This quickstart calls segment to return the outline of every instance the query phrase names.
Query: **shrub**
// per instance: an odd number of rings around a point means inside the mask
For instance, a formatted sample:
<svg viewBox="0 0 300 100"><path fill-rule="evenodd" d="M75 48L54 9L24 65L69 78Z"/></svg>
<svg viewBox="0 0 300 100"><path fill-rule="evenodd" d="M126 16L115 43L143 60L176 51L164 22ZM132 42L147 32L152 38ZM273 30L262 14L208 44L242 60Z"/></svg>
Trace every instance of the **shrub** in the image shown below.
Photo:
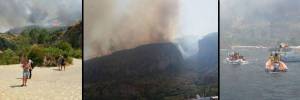
<svg viewBox="0 0 300 100"><path fill-rule="evenodd" d="M37 45L33 45L31 48L31 49L28 55L28 58L33 60L34 63L33 64L34 66L38 65L36 66L43 66L41 65L48 66L56 66L57 61L60 55L63 55L66 59L66 63L72 64L72 59L71 57L73 56L69 56L69 53L73 51L68 52L66 51L62 51L64 50L54 47L49 47L45 48ZM47 62L44 62L44 58L46 57L47 58Z"/></svg>
<svg viewBox="0 0 300 100"><path fill-rule="evenodd" d="M73 51L73 55L72 56L76 58L82 58L82 50L80 49L75 50Z"/></svg>
<svg viewBox="0 0 300 100"><path fill-rule="evenodd" d="M64 41L60 41L56 43L55 46L56 47L64 51L69 52L73 50L73 49L70 44Z"/></svg>
<svg viewBox="0 0 300 100"><path fill-rule="evenodd" d="M53 57L57 59L58 57L59 59L59 56L63 54L63 50L62 50L58 48L52 47L47 47L49 48L44 48L44 50L46 54L46 56L51 57Z"/></svg>
<svg viewBox="0 0 300 100"><path fill-rule="evenodd" d="M43 49L43 48L40 47L36 45L33 45L31 48L31 49L28 55L28 58L32 60L33 62L33 66L41 66L43 63L43 59L45 55L45 53Z"/></svg>
<svg viewBox="0 0 300 100"><path fill-rule="evenodd" d="M0 64L6 64L4 65L9 64L15 64L19 63L19 58L16 54L15 52L10 49L6 49L5 52L4 50L0 57Z"/></svg>

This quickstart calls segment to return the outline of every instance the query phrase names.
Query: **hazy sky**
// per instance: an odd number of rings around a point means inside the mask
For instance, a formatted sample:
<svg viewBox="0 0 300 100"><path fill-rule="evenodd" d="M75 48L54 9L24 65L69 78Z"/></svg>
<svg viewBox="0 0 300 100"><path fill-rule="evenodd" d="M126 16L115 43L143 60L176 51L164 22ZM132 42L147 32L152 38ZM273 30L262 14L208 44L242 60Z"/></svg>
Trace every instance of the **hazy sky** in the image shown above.
<svg viewBox="0 0 300 100"><path fill-rule="evenodd" d="M206 33L217 32L218 30L218 1L216 0L180 0L180 20L179 24L180 23L178 32L181 33L189 35L196 35L196 36L200 35L202 36L208 34Z"/></svg>
<svg viewBox="0 0 300 100"><path fill-rule="evenodd" d="M20 27L30 25L55 26L60 25L67 25L72 24L76 21L80 20L82 15L82 0L0 0L0 32L4 32L10 29L11 28Z"/></svg>

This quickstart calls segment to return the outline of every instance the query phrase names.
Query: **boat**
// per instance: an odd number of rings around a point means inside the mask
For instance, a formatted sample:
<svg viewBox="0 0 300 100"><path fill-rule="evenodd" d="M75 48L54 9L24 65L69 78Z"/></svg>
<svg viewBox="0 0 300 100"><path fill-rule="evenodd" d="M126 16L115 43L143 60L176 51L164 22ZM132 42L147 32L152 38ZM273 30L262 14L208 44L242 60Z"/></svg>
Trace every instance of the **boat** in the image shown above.
<svg viewBox="0 0 300 100"><path fill-rule="evenodd" d="M273 62L269 59L266 63L265 70L266 68L266 72L286 72L288 69L287 65L283 62L282 61L276 62L271 63Z"/></svg>
<svg viewBox="0 0 300 100"><path fill-rule="evenodd" d="M225 61L231 64L247 64L249 62L243 59L239 59L233 60L228 57L224 60L227 60Z"/></svg>
<svg viewBox="0 0 300 100"><path fill-rule="evenodd" d="M231 64L247 64L248 62L248 60L247 62L243 56L242 56L237 52L231 52L233 53L229 54L227 58L225 58L225 61Z"/></svg>

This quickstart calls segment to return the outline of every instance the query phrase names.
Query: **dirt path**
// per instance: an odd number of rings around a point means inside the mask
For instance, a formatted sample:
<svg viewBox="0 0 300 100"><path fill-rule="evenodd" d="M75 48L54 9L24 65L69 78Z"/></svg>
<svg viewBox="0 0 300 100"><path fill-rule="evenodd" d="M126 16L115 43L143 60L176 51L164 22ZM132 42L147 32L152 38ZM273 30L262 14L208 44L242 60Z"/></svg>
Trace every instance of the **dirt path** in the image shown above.
<svg viewBox="0 0 300 100"><path fill-rule="evenodd" d="M76 59L73 60L73 65L67 66L65 71L59 71L58 72L57 67L46 68L45 66L44 68L38 67L34 68L33 72L32 73L32 79L28 80L27 86L25 87L19 87L22 83L21 76L22 78L22 69L19 64L15 65L1 65L0 68L0 100L81 100L82 98L82 60Z"/></svg>

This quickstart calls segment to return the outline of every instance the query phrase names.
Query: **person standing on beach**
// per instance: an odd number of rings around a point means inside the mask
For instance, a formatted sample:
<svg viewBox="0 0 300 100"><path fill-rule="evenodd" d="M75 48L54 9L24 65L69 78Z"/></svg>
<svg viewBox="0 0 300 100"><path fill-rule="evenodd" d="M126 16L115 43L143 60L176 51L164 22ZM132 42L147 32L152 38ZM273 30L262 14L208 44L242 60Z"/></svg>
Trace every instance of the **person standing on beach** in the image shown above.
<svg viewBox="0 0 300 100"><path fill-rule="evenodd" d="M30 75L29 73L29 79L31 79L33 66L32 67L33 63L33 62L30 58L28 62L30 64L28 64L30 67L29 71Z"/></svg>
<svg viewBox="0 0 300 100"><path fill-rule="evenodd" d="M60 54L58 61L58 65L60 72L62 69L62 60L63 58Z"/></svg>
<svg viewBox="0 0 300 100"><path fill-rule="evenodd" d="M29 69L31 69L31 67L28 60L26 60L26 61L22 63L23 72L22 85L20 86L26 86L27 80L29 76L30 72L29 74Z"/></svg>
<svg viewBox="0 0 300 100"><path fill-rule="evenodd" d="M61 61L61 65L65 71L65 60L64 56L60 56L62 57Z"/></svg>

